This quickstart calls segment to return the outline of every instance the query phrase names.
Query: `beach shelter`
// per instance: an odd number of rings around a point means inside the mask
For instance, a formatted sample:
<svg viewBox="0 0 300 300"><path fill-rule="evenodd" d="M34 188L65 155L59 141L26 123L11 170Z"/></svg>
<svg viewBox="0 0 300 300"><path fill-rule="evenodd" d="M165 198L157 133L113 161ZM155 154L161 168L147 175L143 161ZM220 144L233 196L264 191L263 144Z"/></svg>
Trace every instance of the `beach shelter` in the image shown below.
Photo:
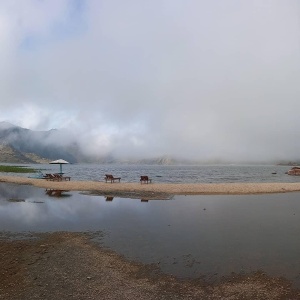
<svg viewBox="0 0 300 300"><path fill-rule="evenodd" d="M60 174L63 174L62 169L62 164L68 164L70 163L62 159L57 159L59 160L51 161L50 164L59 164L60 166Z"/></svg>

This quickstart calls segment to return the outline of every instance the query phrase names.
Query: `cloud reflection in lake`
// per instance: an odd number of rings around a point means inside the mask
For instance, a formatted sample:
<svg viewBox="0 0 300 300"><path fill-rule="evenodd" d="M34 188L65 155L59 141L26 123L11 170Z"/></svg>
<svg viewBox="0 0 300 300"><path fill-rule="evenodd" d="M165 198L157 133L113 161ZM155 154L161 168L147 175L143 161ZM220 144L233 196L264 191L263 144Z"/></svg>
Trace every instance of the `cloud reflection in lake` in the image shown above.
<svg viewBox="0 0 300 300"><path fill-rule="evenodd" d="M45 190L34 187L0 183L0 230L17 232L24 231L102 231L106 233L101 242L130 259L157 264L164 271L182 277L195 277L204 276L212 281L232 272L247 273L262 270L272 276L284 276L300 286L299 274L300 264L299 256L300 250L300 210L299 193L290 193L265 195L231 196L226 195L208 196L177 196L170 200L150 200L146 202L141 199L123 199L116 197L93 196L76 192L67 192L68 197L51 197L45 193ZM12 202L8 199L24 199L24 202Z"/></svg>

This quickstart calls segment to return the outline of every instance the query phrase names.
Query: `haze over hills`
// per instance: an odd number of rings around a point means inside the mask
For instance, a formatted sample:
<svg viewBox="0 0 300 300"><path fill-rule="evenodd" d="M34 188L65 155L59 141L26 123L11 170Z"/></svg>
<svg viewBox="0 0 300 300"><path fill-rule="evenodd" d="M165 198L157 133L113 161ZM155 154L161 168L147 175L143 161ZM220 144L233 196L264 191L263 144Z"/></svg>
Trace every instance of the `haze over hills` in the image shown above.
<svg viewBox="0 0 300 300"><path fill-rule="evenodd" d="M76 144L68 143L61 143L63 133L56 130L44 131L34 131L17 126L14 125L7 122L0 122L0 161L3 162L26 163L38 163L47 162L62 157L71 162L77 162L76 153Z"/></svg>
<svg viewBox="0 0 300 300"><path fill-rule="evenodd" d="M68 131L52 129L48 131L35 131L17 126L7 122L0 122L0 162L5 163L48 163L49 161L61 158L73 163L87 162L110 163L120 162L119 163L170 164L174 164L178 162L174 159L169 157L162 157L155 159L128 160L124 159L120 160L110 155L100 157L96 155L86 154L83 149L76 140Z"/></svg>
<svg viewBox="0 0 300 300"><path fill-rule="evenodd" d="M103 156L98 156L95 154L85 153L84 149L78 142L75 137L71 135L69 131L52 129L48 131L35 131L17 126L7 122L0 122L0 163L46 163L61 158L73 163L128 163L151 164L165 165L188 164L218 164L231 163L220 160L206 161L197 161L186 159L178 159L166 156L156 158L130 159L122 159L115 157L111 154ZM294 165L299 164L299 162L279 161L281 162L272 162L279 164Z"/></svg>

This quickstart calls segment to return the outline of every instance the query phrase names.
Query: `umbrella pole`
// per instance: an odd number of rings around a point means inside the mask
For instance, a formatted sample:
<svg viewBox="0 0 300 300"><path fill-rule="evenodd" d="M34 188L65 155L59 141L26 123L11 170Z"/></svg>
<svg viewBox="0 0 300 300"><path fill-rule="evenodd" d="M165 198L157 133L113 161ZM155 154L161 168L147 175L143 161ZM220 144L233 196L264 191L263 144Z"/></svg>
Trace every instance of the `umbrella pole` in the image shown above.
<svg viewBox="0 0 300 300"><path fill-rule="evenodd" d="M62 174L62 164L60 164L60 174Z"/></svg>

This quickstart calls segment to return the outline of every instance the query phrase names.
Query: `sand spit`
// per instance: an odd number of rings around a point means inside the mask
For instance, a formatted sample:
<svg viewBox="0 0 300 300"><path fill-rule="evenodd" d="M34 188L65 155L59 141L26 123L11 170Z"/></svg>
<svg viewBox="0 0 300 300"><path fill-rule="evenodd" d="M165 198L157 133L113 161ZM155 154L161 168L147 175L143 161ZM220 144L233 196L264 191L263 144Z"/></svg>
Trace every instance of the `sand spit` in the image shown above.
<svg viewBox="0 0 300 300"><path fill-rule="evenodd" d="M131 183L109 183L98 181L67 181L59 182L46 180L13 176L0 176L0 182L4 182L20 184L26 184L47 189L58 189L65 190L98 192L100 194L111 194L115 193L120 194L124 193L126 194L131 193L142 196L146 194L175 195L207 195L220 194L235 195L252 194L275 193L293 192L300 191L300 183L236 183L208 184L189 184L185 183L181 184L165 183L153 183L149 184Z"/></svg>

